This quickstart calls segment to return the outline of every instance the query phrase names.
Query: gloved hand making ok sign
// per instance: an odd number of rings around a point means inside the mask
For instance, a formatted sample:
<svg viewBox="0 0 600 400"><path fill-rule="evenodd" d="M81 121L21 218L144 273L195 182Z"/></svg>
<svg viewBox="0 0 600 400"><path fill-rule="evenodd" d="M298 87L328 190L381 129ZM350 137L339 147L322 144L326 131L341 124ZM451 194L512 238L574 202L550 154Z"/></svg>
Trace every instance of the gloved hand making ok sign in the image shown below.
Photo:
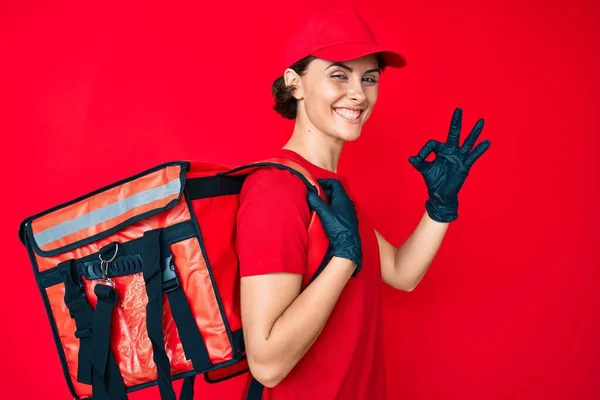
<svg viewBox="0 0 600 400"><path fill-rule="evenodd" d="M473 164L489 147L491 143L489 140L484 140L471 151L484 125L484 120L480 118L460 148L459 141L462 122L462 108L457 108L453 114L447 142L443 143L435 140L429 140L417 155L409 158L409 162L422 174L428 189L429 197L425 204L426 210L431 219L440 222L450 222L458 218L458 194ZM433 161L424 161L433 150L436 156Z"/></svg>
<svg viewBox="0 0 600 400"><path fill-rule="evenodd" d="M358 229L358 220L354 203L347 194L339 181L334 179L320 179L318 181L329 201L329 205L319 196L315 190L309 189L307 196L308 202L310 206L317 214L323 226L325 232L330 241L330 248L327 257L334 256L351 260L358 264L353 274L355 277L361 268L362 262L362 244Z"/></svg>

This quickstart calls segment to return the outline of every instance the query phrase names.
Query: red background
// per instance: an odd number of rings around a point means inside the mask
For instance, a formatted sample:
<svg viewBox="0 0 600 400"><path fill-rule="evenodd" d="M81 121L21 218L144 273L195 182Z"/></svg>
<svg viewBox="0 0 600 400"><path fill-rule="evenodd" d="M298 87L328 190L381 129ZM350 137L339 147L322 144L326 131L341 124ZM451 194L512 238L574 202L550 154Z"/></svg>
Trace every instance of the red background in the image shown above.
<svg viewBox="0 0 600 400"><path fill-rule="evenodd" d="M379 102L359 141L346 146L339 171L347 174L382 233L397 246L412 232L424 211L426 188L421 177L406 161L430 138L445 140L452 111L457 105L464 108L463 138L480 116L487 120L481 138L491 139L492 146L473 168L460 195L460 219L452 223L440 251L420 285L412 293L384 290L389 395L393 399L600 399L600 273L598 164L600 8L594 1L397 1L355 2L380 39L401 49L410 61L406 70L387 70L380 82ZM0 10L0 128L3 139L3 206L0 344L2 348L0 398L65 399L70 397L28 258L16 235L23 218L167 160L195 159L235 165L267 157L287 140L293 125L271 110L270 84L282 71L282 48L289 23L305 6L301 2L241 1L210 5L182 4L90 5L3 1ZM201 381L196 388L200 398L236 399L242 379L210 387ZM131 394L131 399L158 399L157 388Z"/></svg>

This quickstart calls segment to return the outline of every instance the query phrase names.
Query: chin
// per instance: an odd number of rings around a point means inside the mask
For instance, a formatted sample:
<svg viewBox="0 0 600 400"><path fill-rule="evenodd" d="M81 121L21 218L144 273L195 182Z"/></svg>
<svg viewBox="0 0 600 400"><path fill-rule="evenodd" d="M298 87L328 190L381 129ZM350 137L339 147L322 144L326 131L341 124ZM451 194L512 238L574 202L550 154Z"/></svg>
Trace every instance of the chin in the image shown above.
<svg viewBox="0 0 600 400"><path fill-rule="evenodd" d="M361 134L360 130L358 133L355 133L347 135L343 135L343 140L350 142L355 141L359 139L361 135Z"/></svg>
<svg viewBox="0 0 600 400"><path fill-rule="evenodd" d="M348 123L338 116L334 114L334 118L331 131L336 138L346 141L355 141L361 136L362 126L366 121L361 114L361 120L359 123L353 124Z"/></svg>
<svg viewBox="0 0 600 400"><path fill-rule="evenodd" d="M359 130L353 132L341 131L339 129L332 132L335 134L331 135L336 138L344 141L349 142L355 141L360 138L361 134L361 131Z"/></svg>

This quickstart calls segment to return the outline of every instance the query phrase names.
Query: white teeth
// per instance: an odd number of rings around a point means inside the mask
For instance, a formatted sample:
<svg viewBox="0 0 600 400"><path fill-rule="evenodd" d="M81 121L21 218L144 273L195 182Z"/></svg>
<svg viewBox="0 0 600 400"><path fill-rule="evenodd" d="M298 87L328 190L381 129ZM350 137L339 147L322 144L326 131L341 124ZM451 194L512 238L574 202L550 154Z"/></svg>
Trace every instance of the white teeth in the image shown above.
<svg viewBox="0 0 600 400"><path fill-rule="evenodd" d="M362 113L358 110L352 110L344 108L336 108L335 110L337 114L341 116L346 119L351 120L357 119L360 115Z"/></svg>

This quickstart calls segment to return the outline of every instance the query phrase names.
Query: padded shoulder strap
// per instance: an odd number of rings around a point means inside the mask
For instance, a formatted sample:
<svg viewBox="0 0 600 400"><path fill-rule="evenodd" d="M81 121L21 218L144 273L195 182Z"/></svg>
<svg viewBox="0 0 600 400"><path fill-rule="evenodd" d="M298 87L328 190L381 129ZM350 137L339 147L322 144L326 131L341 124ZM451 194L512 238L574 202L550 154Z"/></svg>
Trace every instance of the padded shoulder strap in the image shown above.
<svg viewBox="0 0 600 400"><path fill-rule="evenodd" d="M265 160L256 162L231 169L231 170L220 173L217 175L230 176L234 176L247 175L260 168L267 167L273 167L289 171L303 181L309 190L316 190L319 195L324 198L323 192L318 183L306 169L293 161L282 158L271 158Z"/></svg>

